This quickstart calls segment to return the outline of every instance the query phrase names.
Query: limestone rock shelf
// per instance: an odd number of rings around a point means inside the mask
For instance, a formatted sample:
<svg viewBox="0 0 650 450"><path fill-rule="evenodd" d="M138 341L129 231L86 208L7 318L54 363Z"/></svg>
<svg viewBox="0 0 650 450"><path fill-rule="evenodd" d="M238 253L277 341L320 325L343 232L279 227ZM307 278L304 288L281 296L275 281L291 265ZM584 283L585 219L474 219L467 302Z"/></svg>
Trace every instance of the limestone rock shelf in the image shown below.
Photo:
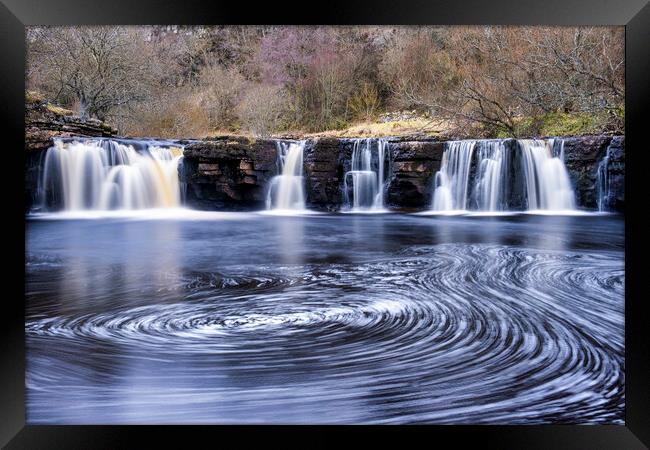
<svg viewBox="0 0 650 450"><path fill-rule="evenodd" d="M186 203L191 207L213 210L252 210L264 208L269 182L278 172L276 139L256 139L239 136L217 136L212 138L179 142L185 144L183 161L179 169L180 181L186 185ZM625 136L595 136L564 137L564 160L576 193L577 207L585 209L596 209L598 198L598 166L610 149L607 170L609 184L608 209L620 211L624 210L625 184ZM446 142L428 138L397 137L388 138L390 158L386 189L385 203L388 208L427 209L431 204L433 176L440 168ZM344 138L319 137L307 139L304 149L304 176L307 208L334 211L341 208L344 174L349 171L354 139ZM52 145L53 139L79 136L92 137L115 137L118 131L100 121L80 118L43 102L33 101L26 105L26 149L28 153L26 172L27 208L37 181L39 161L44 151ZM504 143L516 151L517 143L513 138ZM516 208L522 199L513 198L511 204Z"/></svg>

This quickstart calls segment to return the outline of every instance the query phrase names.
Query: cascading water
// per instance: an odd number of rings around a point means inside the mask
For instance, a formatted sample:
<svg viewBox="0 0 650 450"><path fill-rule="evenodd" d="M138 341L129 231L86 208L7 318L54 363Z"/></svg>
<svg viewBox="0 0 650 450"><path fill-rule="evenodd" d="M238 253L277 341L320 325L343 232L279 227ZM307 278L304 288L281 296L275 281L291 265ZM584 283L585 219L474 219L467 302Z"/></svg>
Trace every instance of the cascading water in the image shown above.
<svg viewBox="0 0 650 450"><path fill-rule="evenodd" d="M495 141L482 141L479 146L477 155L479 160L474 190L475 203L480 211L497 211L506 209L507 179L509 156L508 148L502 140Z"/></svg>
<svg viewBox="0 0 650 450"><path fill-rule="evenodd" d="M444 152L440 170L436 173L434 181L433 208L434 211L442 211L465 210L467 206L469 174L470 174L470 166L476 142L472 140L465 141L452 141L447 143L447 147Z"/></svg>
<svg viewBox="0 0 650 450"><path fill-rule="evenodd" d="M608 210L608 206L610 195L609 165L611 153L611 144L607 149L605 155L599 164L597 170L597 191L598 195L597 200L598 211L603 212Z"/></svg>
<svg viewBox="0 0 650 450"><path fill-rule="evenodd" d="M162 208L178 207L181 203L181 191L178 173L178 166L182 156L182 148L179 146L152 144L134 141L134 145L106 139L65 141L59 140L45 154L39 188L40 204L45 209L56 208L66 210L96 210ZM141 151L133 148L136 143Z"/></svg>
<svg viewBox="0 0 650 450"><path fill-rule="evenodd" d="M372 139L355 140L351 160L351 170L346 173L344 179L344 192L345 202L353 212L367 211L382 211L384 207L385 181L385 159L389 157L388 142L384 139ZM375 162L372 153L373 143L377 150ZM350 187L352 192L352 197L350 200Z"/></svg>
<svg viewBox="0 0 650 450"><path fill-rule="evenodd" d="M432 210L446 212L474 210L481 211L501 211L510 209L511 192L520 192L526 202L527 210L543 210L558 211L575 209L575 195L563 159L563 141L556 139L546 140L516 140L521 169L521 177L517 176L510 166L517 161L506 140L469 140L448 142L443 157L440 170L435 174Z"/></svg>
<svg viewBox="0 0 650 450"><path fill-rule="evenodd" d="M526 188L529 210L575 210L575 196L568 173L563 161L563 141L559 140L559 149L556 148L557 141L553 139L547 140L518 140L522 153L523 167L526 180Z"/></svg>
<svg viewBox="0 0 650 450"><path fill-rule="evenodd" d="M278 171L281 175L276 176L272 178L269 188L266 202L268 210L287 211L305 210L305 196L303 184L303 154L306 141L277 141L276 144L278 152Z"/></svg>

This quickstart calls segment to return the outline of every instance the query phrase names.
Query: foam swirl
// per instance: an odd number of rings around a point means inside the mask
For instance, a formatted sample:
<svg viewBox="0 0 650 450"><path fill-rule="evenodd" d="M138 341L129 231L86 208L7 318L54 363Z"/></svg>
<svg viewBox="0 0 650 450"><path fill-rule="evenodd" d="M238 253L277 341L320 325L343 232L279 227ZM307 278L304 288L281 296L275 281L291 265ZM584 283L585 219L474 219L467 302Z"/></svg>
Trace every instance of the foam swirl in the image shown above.
<svg viewBox="0 0 650 450"><path fill-rule="evenodd" d="M258 268L256 274L245 276L246 267L233 274L198 274L180 281L182 301L118 308L105 312L30 318L25 327L30 342L60 340L59 356L103 346L117 346L128 358L190 361L183 371L166 363L167 377L179 377L181 385L201 379L201 406L193 405L192 422L244 421L305 422L424 423L623 423L624 387L623 307L624 265L621 253L537 250L487 244L446 244L412 247L392 257L360 264L307 265L285 271L278 267ZM170 397L170 408L150 413L152 422L170 420L174 409L187 406L187 397ZM50 365L48 376L72 382L76 375L67 364ZM33 387L46 385L44 371L30 370L27 383ZM312 414L323 404L329 405L318 417ZM284 411L272 405L292 405ZM254 409L258 415L243 414ZM35 411L44 405L32 404Z"/></svg>

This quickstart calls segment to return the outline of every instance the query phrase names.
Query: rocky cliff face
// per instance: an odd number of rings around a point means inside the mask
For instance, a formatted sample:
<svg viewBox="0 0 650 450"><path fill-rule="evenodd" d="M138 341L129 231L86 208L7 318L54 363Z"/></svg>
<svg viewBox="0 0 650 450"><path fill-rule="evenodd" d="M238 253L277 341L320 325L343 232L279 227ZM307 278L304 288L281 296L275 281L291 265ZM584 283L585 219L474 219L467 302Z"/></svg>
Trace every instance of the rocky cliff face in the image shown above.
<svg viewBox="0 0 650 450"><path fill-rule="evenodd" d="M309 206L315 209L326 210L335 210L340 208L341 200L341 185L344 174L345 150L343 141L333 138L319 138L308 141L305 146L304 159L304 170L306 194L306 201Z"/></svg>
<svg viewBox="0 0 650 450"><path fill-rule="evenodd" d="M431 204L431 199L433 188L433 177L440 168L444 147L444 142L426 141L403 141L390 144L392 163L391 167L392 173L388 183L386 195L386 203L392 207L425 208Z"/></svg>
<svg viewBox="0 0 650 450"><path fill-rule="evenodd" d="M607 150L608 154L608 163L604 169L607 174L609 191L604 198L604 205L606 210L620 211L624 211L625 191L625 140L624 136L615 136L611 140Z"/></svg>
<svg viewBox="0 0 650 450"><path fill-rule="evenodd" d="M51 146L53 138L72 137L109 137L117 135L117 130L97 119L85 119L75 115L70 111L54 106L33 95L28 95L26 104L25 119L25 149L29 152L35 152L45 150Z"/></svg>
<svg viewBox="0 0 650 450"><path fill-rule="evenodd" d="M273 140L251 140L239 137L222 137L193 143L185 149L184 181L188 184L188 198L191 205L207 208L262 208L264 204L268 182L272 176L277 174L275 144ZM597 184L599 164L610 148L610 162L608 169L610 188L609 209L622 211L624 202L624 136L584 136L565 138L564 150L566 165L576 192L578 207L597 210L598 189ZM427 209L431 203L434 175L440 169L445 142L432 140L404 140L396 138L389 141L391 160L386 190L386 205L393 208ZM304 173L308 209L339 210L343 201L342 191L345 173L349 170L354 139L317 138L306 141L304 157ZM515 185L521 184L517 152L517 142L511 139L505 142L515 153L510 178ZM525 199L512 188L509 205L513 210L525 207Z"/></svg>
<svg viewBox="0 0 650 450"><path fill-rule="evenodd" d="M189 144L185 147L182 167L180 169L181 182L186 184L186 202L190 206L206 209L228 208L233 209L263 209L266 196L266 189L270 180L277 172L277 151L275 141L269 140L255 140L244 137L228 136L222 136Z"/></svg>
<svg viewBox="0 0 650 450"><path fill-rule="evenodd" d="M275 140L255 140L244 137L228 136L222 136L192 143L185 147L181 179L187 186L186 201L191 206L207 209L224 208L247 209L262 209L265 205L268 185L272 177L280 173L277 162L278 152ZM343 162L342 143L339 139L317 138L306 141L303 161L307 200L309 207L322 210L334 210L339 208L341 203L340 184L343 174Z"/></svg>
<svg viewBox="0 0 650 450"><path fill-rule="evenodd" d="M610 155L610 162L607 168L610 185L610 194L607 200L607 209L617 211L623 211L624 207L625 185L625 136L585 136L579 137L565 138L564 145L565 163L576 192L578 206L590 209L597 209L598 193L598 166L606 155L609 147Z"/></svg>
<svg viewBox="0 0 650 450"><path fill-rule="evenodd" d="M271 178L278 173L277 162L277 151L273 140L251 140L246 138L225 136L209 140L204 140L190 144L185 148L183 167L181 171L181 181L187 184L187 201L189 205L208 209L221 208L263 208L266 197L266 188ZM387 182L387 205L395 207L424 208L430 203L432 175L439 169L445 143L430 141L401 141L391 143L392 173ZM341 208L343 200L342 195L344 175L350 168L353 139L316 138L307 140L303 157L306 198L307 206L312 209L333 211Z"/></svg>

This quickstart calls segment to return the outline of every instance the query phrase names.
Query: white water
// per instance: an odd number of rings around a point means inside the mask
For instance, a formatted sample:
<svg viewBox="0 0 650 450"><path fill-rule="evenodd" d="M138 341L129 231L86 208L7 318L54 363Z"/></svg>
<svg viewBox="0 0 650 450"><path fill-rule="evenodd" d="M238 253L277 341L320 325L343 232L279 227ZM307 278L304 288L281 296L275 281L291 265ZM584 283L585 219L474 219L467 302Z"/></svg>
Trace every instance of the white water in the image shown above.
<svg viewBox="0 0 650 450"><path fill-rule="evenodd" d="M528 202L528 210L547 210L558 211L575 209L575 196L568 173L563 161L563 141L560 142L561 149L559 156L553 156L554 139L547 140L518 140L522 153L523 165L526 182L526 187Z"/></svg>
<svg viewBox="0 0 650 450"><path fill-rule="evenodd" d="M606 150L606 154L598 165L597 172L597 190L598 196L597 201L598 211L603 212L608 210L608 201L610 194L609 165L611 147L611 143Z"/></svg>
<svg viewBox="0 0 650 450"><path fill-rule="evenodd" d="M384 170L387 153L388 142L383 139L369 139L359 139L354 142L350 171L346 172L344 179L344 194L346 203L352 212L375 212L384 210L385 180ZM373 157L372 150L374 142L376 142L377 156L377 162L376 169L373 169ZM350 201L349 194L350 184L352 189L352 200Z"/></svg>
<svg viewBox="0 0 650 450"><path fill-rule="evenodd" d="M433 208L434 211L462 211L467 209L468 189L470 166L475 146L477 142L473 140L468 140L464 141L452 141L447 143L443 157L440 170L436 173L434 181Z"/></svg>
<svg viewBox="0 0 650 450"><path fill-rule="evenodd" d="M287 211L298 211L305 210L305 196L303 182L303 154L306 141L286 142L277 141L276 144L278 151L278 159L280 175L273 177L270 184L267 197L267 210L273 210L278 212Z"/></svg>
<svg viewBox="0 0 650 450"><path fill-rule="evenodd" d="M470 209L483 212L508 211L508 190L512 184L509 167L512 157L504 140L467 140L448 142L443 157L440 170L435 174L432 210L438 213L454 213L465 212ZM546 140L517 140L521 156L524 185L521 189L527 200L527 209L533 211L568 211L575 210L575 195L563 159L563 141L556 142L553 138ZM560 145L558 153L555 157L553 151L556 143ZM475 182L470 183L471 176Z"/></svg>
<svg viewBox="0 0 650 450"><path fill-rule="evenodd" d="M478 149L478 159L479 163L474 192L477 205L479 210L492 212L506 210L505 204L508 161L508 149L503 141L485 141Z"/></svg>
<svg viewBox="0 0 650 450"><path fill-rule="evenodd" d="M181 192L178 173L178 165L182 155L182 149L178 147L163 147L151 145L142 153L137 152L134 147L111 140L90 140L67 142L56 140L55 145L48 150L45 156L41 181L40 192L43 206L48 207L48 198L65 211L161 208L178 208L181 203Z"/></svg>

